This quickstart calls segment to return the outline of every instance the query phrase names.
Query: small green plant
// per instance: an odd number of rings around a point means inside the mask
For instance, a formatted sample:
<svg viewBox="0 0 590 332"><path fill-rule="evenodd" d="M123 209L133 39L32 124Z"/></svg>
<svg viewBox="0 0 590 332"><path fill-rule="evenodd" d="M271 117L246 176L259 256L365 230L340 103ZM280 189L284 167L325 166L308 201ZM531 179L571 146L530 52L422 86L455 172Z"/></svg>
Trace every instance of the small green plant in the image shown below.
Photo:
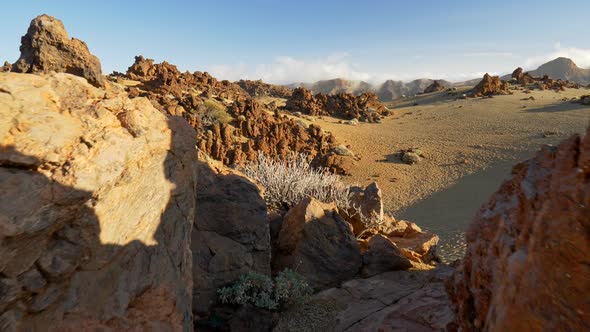
<svg viewBox="0 0 590 332"><path fill-rule="evenodd" d="M305 280L304 277L289 269L286 269L278 274L274 280L269 276L254 272L249 272L241 276L233 285L218 289L219 296L222 303L228 303L242 305L247 304L251 304L259 308L270 310L276 310L282 307L301 301L311 294L311 288Z"/></svg>
<svg viewBox="0 0 590 332"><path fill-rule="evenodd" d="M218 123L222 123L222 124L231 122L233 118L227 112L226 107L222 104L218 102L213 99L206 99L203 103L199 105L196 113L200 116L206 126L207 125Z"/></svg>

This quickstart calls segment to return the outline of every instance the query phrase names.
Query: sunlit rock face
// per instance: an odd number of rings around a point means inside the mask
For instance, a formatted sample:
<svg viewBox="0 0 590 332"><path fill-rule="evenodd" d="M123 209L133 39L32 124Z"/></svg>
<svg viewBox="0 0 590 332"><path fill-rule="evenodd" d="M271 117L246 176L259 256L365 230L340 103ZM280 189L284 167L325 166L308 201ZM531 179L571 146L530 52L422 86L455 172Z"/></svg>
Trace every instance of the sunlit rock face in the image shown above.
<svg viewBox="0 0 590 332"><path fill-rule="evenodd" d="M2 296L0 300L0 329L51 330L55 331L100 329L123 330L136 329L191 330L191 294L192 290L190 236L195 211L196 160L194 131L181 119L167 118L143 98L128 99L126 93L113 86L106 90L93 87L85 79L68 74L32 75L0 72L0 269Z"/></svg>
<svg viewBox="0 0 590 332"><path fill-rule="evenodd" d="M512 171L512 175L480 210L466 233L467 251L464 259L458 266L447 286L457 314L457 322L463 331L586 331L590 329L588 294L590 290L590 127L584 137L574 135L556 147L545 146L537 154L535 158L515 166Z"/></svg>

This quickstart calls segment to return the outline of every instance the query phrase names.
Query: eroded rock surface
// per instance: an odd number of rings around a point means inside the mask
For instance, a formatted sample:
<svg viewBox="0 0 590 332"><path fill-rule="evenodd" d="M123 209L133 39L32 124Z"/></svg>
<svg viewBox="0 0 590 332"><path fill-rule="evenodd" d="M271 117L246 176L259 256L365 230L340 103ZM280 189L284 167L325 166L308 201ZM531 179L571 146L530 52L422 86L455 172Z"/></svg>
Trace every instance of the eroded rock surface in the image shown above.
<svg viewBox="0 0 590 332"><path fill-rule="evenodd" d="M192 330L191 298L192 292L190 234L194 217L196 184L194 132L182 119L165 117L144 98L128 99L125 91L96 89L82 78L62 73L43 76L0 72L0 243L0 322L3 330L39 330L62 331L97 330Z"/></svg>
<svg viewBox="0 0 590 332"><path fill-rule="evenodd" d="M101 65L99 59L95 56L91 54L86 44L82 41L74 38L70 39L61 21L53 17L46 15L41 15L32 20L26 35L22 36L20 50L21 54L19 59L12 65L12 71L23 73L47 73L52 71L68 73L86 78L89 83L97 87L104 87L104 81L102 75Z"/></svg>
<svg viewBox="0 0 590 332"><path fill-rule="evenodd" d="M449 290L458 315L458 325L466 331L581 331L590 330L590 304L588 297L590 290L590 242L588 238L590 231L590 127L584 137L574 136L564 141L557 147L543 147L532 160L514 166L512 175L480 210L467 232L467 252L449 284Z"/></svg>
<svg viewBox="0 0 590 332"><path fill-rule="evenodd" d="M380 102L376 94L372 92L367 92L358 96L348 93L340 93L332 95L327 95L319 93L314 96L311 91L303 87L299 87L294 90L292 95L286 102L285 108L291 112L300 112L304 114L316 116L326 115L349 120L354 119L367 122L380 122L382 117L393 113Z"/></svg>
<svg viewBox="0 0 590 332"><path fill-rule="evenodd" d="M508 91L508 83L504 82L497 76L492 76L486 73L481 81L474 87L473 92L473 96L478 97L485 96L489 96L501 94L506 94Z"/></svg>
<svg viewBox="0 0 590 332"><path fill-rule="evenodd" d="M293 90L281 85L276 85L265 83L261 80L241 80L236 83L252 97L265 97L284 98L288 98L293 94Z"/></svg>

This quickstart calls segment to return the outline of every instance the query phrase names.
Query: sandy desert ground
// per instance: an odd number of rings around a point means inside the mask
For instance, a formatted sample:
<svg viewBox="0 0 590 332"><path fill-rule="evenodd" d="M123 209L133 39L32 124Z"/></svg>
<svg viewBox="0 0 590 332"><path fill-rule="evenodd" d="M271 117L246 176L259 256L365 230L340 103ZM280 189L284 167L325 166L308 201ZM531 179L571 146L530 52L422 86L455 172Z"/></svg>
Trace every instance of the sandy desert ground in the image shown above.
<svg viewBox="0 0 590 332"><path fill-rule="evenodd" d="M457 99L466 89L459 89L454 97L446 91L399 100L386 105L395 110L395 115L387 118L380 124L361 123L357 126L342 124L336 119L326 117L313 121L325 130L333 133L339 142L348 146L360 158L351 170L351 177L344 177L347 182L364 185L376 180L383 191L386 211L398 218L411 220L441 236L441 254L448 259L461 253L463 231L478 209L510 174L511 167L518 162L528 159L544 144L554 144L575 133L582 133L590 123L590 107L570 102L571 98L590 93L589 89L581 88L560 92L535 90L528 94L516 89L513 95L495 96L491 98L477 98ZM401 162L396 154L399 150L413 147L420 148L426 156L419 164L409 165ZM522 100L532 96L535 100Z"/></svg>

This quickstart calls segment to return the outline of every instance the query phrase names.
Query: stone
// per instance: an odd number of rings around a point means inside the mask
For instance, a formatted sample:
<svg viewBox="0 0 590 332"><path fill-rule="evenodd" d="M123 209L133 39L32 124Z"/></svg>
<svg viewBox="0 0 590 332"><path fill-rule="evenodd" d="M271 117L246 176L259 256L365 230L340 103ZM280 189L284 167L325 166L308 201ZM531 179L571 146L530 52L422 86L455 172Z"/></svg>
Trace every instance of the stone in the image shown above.
<svg viewBox="0 0 590 332"><path fill-rule="evenodd" d="M23 73L48 73L52 71L68 73L86 78L89 83L97 87L104 87L105 84L102 75L101 65L99 59L90 53L86 44L82 41L74 38L70 39L62 22L56 18L46 15L40 15L31 21L27 34L22 37L20 49L21 53L19 59L12 65L12 71Z"/></svg>
<svg viewBox="0 0 590 332"><path fill-rule="evenodd" d="M395 271L382 273L367 279L355 279L344 282L340 287L327 289L317 294L304 306L307 310L281 313L278 326L292 325L287 320L297 319L297 330L304 331L317 330L316 326L322 326L325 331L440 331L453 330L453 313L449 299L445 290L444 281L451 275L453 270L447 266L428 271L413 270L409 271ZM329 311L320 309L325 306L329 307ZM321 316L316 315L318 311L322 312Z"/></svg>
<svg viewBox="0 0 590 332"><path fill-rule="evenodd" d="M269 224L267 220L267 208L260 188L243 175L200 153L198 164L199 186L197 190L197 216L192 233L193 271L194 286L193 291L193 309L196 315L206 314L217 301L217 289L232 283L238 279L241 275L251 271L264 274L270 274L271 249Z"/></svg>
<svg viewBox="0 0 590 332"><path fill-rule="evenodd" d="M380 234L376 234L368 240L368 250L363 256L363 266L361 270L361 276L366 277L370 277L383 272L399 270L407 270L413 266L411 262L403 255L395 244L386 237Z"/></svg>
<svg viewBox="0 0 590 332"><path fill-rule="evenodd" d="M279 85L276 85L265 83L261 80L241 80L236 82L241 88L248 92L249 95L253 98L259 97L288 98L292 95L293 91L287 87Z"/></svg>
<svg viewBox="0 0 590 332"><path fill-rule="evenodd" d="M446 89L446 87L437 80L436 80L424 90L424 93L430 93L442 91Z"/></svg>
<svg viewBox="0 0 590 332"><path fill-rule="evenodd" d="M457 325L464 331L584 331L590 329L588 293L590 289L590 270L587 263L590 259L590 180L590 127L584 136L575 135L565 140L557 147L544 146L534 158L513 167L511 178L502 184L497 192L480 209L466 233L467 248L465 258L461 261L448 284L448 288L457 316Z"/></svg>
<svg viewBox="0 0 590 332"><path fill-rule="evenodd" d="M285 268L291 268L305 277L314 289L322 289L336 285L355 276L361 267L362 260L359 246L352 232L352 227L338 214L338 210L335 205L322 203L312 198L306 198L290 209L284 217L277 241L277 251L273 259L273 270L279 271Z"/></svg>
<svg viewBox="0 0 590 332"><path fill-rule="evenodd" d="M346 220L352 225L354 234L357 236L367 229L364 221L375 220L383 220L384 217L382 197L382 193L376 182L373 182L365 188L354 186L350 187L350 201L352 208L344 215Z"/></svg>
<svg viewBox="0 0 590 332"><path fill-rule="evenodd" d="M129 99L124 89L113 86L108 91L90 85L86 79L65 73L38 75L0 72L0 119L14 119L0 122L0 275L16 281L8 286L11 295L1 311L0 323L17 330L144 330L155 325L165 330L192 330L192 263L190 247L190 235L195 215L196 189L196 156L194 145L196 134L183 119L163 116L146 98Z"/></svg>
<svg viewBox="0 0 590 332"><path fill-rule="evenodd" d="M486 73L483 78L474 88L472 93L474 97L488 96L500 94L506 94L508 89L508 84L500 80L499 76L492 76Z"/></svg>

